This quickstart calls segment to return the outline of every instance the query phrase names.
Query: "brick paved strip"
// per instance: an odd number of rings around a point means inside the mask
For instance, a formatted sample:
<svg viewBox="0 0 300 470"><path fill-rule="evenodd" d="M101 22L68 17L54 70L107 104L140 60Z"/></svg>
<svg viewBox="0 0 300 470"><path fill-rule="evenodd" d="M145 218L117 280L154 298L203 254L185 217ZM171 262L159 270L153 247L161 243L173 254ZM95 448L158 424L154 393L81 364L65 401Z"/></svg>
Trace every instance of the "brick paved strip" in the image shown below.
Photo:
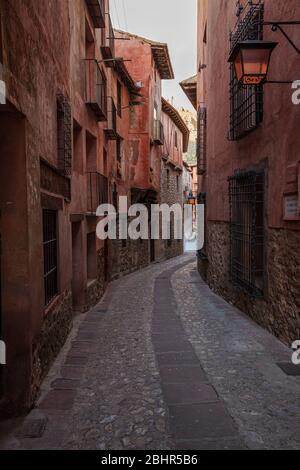
<svg viewBox="0 0 300 470"><path fill-rule="evenodd" d="M215 438L234 437L236 434L236 430L232 419L222 403L213 403L211 404L203 403L201 404L175 405L169 405L171 428L172 429L176 439L195 440L203 438Z"/></svg>
<svg viewBox="0 0 300 470"><path fill-rule="evenodd" d="M197 404L198 403L200 404L205 402L209 403L218 402L218 396L216 392L212 386L207 384L201 383L197 383L193 381L192 383L163 383L162 386L164 396L166 400L169 405Z"/></svg>
<svg viewBox="0 0 300 470"><path fill-rule="evenodd" d="M76 394L76 390L53 390L48 393L44 399L37 408L44 409L65 410L69 410L72 408L75 398Z"/></svg>
<svg viewBox="0 0 300 470"><path fill-rule="evenodd" d="M202 368L198 365L180 365L178 366L166 366L160 368L160 373L161 379L163 383L183 384L185 383L192 384L207 383L208 380Z"/></svg>
<svg viewBox="0 0 300 470"><path fill-rule="evenodd" d="M192 352L177 352L165 353L157 354L156 356L157 362L159 367L165 366L169 366L176 365L174 366L183 365L194 365L199 364L199 360L194 351L190 351Z"/></svg>
<svg viewBox="0 0 300 470"><path fill-rule="evenodd" d="M240 438L230 438L226 438L210 439L206 438L193 440L177 440L175 445L177 450L205 450L209 451L216 450L248 450Z"/></svg>
<svg viewBox="0 0 300 470"><path fill-rule="evenodd" d="M170 288L172 276L181 266L163 273L156 280L154 292L154 300L152 330L152 341L158 364L164 399L169 409L170 428L178 450L244 448L239 440L233 421L204 372L190 342L187 338L180 319L177 313L177 306L174 293ZM199 283L198 278L190 283Z"/></svg>
<svg viewBox="0 0 300 470"><path fill-rule="evenodd" d="M61 390L75 390L79 388L80 384L80 380L76 379L64 379L58 378L60 379L56 379L51 383L51 387L54 389Z"/></svg>

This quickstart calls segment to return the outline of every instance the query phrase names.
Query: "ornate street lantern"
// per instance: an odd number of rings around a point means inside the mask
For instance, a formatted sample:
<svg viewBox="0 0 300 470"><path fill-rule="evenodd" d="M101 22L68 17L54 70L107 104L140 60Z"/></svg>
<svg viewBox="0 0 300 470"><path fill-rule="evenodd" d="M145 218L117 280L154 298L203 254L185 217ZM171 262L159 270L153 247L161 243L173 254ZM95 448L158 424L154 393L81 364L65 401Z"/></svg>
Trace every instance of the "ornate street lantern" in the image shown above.
<svg viewBox="0 0 300 470"><path fill-rule="evenodd" d="M196 206L196 197L195 197L191 195L191 196L188 197L188 204L194 206Z"/></svg>
<svg viewBox="0 0 300 470"><path fill-rule="evenodd" d="M229 58L229 62L234 64L237 80L244 85L259 85L267 80L268 73L271 56L273 51L278 44L279 43L274 42L251 40L238 42L233 49Z"/></svg>

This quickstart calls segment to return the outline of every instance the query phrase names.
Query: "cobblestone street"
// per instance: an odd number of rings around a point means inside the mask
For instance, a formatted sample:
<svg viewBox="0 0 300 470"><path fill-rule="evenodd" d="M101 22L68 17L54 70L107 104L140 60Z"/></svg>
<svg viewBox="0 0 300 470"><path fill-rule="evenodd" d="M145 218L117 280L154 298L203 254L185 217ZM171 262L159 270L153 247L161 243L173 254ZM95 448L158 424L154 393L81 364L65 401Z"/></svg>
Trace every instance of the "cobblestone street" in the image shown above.
<svg viewBox="0 0 300 470"><path fill-rule="evenodd" d="M42 394L36 408L23 420L3 423L0 428L2 437L0 447L6 449L153 449L300 449L300 420L299 414L300 378L289 376L277 365L291 362L291 351L233 307L212 293L199 277L194 256L186 255L170 261L154 265L111 284L102 302L86 315L76 318L72 334L43 385Z"/></svg>

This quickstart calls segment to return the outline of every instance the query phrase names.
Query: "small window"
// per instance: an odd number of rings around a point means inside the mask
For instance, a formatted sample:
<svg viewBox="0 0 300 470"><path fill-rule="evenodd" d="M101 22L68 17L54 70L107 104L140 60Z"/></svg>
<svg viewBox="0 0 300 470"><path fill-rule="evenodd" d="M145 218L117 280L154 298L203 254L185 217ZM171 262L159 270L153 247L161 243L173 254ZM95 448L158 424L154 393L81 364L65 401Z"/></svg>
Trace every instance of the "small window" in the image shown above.
<svg viewBox="0 0 300 470"><path fill-rule="evenodd" d="M230 216L230 275L232 284L254 297L262 297L264 290L264 245L265 241L264 234L264 173L252 171L246 172L239 171L233 177L229 178Z"/></svg>
<svg viewBox="0 0 300 470"><path fill-rule="evenodd" d="M206 22L204 30L203 41L204 44L207 44L207 22Z"/></svg>
<svg viewBox="0 0 300 470"><path fill-rule="evenodd" d="M122 158L122 148L123 142L121 138L118 138L116 142L117 148L117 158L118 162L121 162Z"/></svg>
<svg viewBox="0 0 300 470"><path fill-rule="evenodd" d="M107 152L105 148L103 148L103 172L106 177L108 169L107 164L108 166L107 157Z"/></svg>
<svg viewBox="0 0 300 470"><path fill-rule="evenodd" d="M167 169L167 189L171 188L170 187L170 171L171 170Z"/></svg>
<svg viewBox="0 0 300 470"><path fill-rule="evenodd" d="M118 81L117 84L117 109L119 117L122 117L122 85L120 81Z"/></svg>
<svg viewBox="0 0 300 470"><path fill-rule="evenodd" d="M175 132L174 142L175 140L174 144L175 142L175 147L178 148L178 135L176 131Z"/></svg>
<svg viewBox="0 0 300 470"><path fill-rule="evenodd" d="M116 184L113 185L112 194L112 203L116 211L117 213L119 208L118 201L118 189Z"/></svg>
<svg viewBox="0 0 300 470"><path fill-rule="evenodd" d="M208 259L207 254L207 208L206 197L206 193L199 193L197 197L197 203L204 206L204 245L202 249L198 251L198 257L203 260L207 260Z"/></svg>
<svg viewBox="0 0 300 470"><path fill-rule="evenodd" d="M74 171L80 174L83 174L83 154L82 129L75 120L74 122L73 120L73 143L74 165Z"/></svg>
<svg viewBox="0 0 300 470"><path fill-rule="evenodd" d="M178 174L176 177L176 184L177 192L179 192L180 188L180 180Z"/></svg>
<svg viewBox="0 0 300 470"><path fill-rule="evenodd" d="M97 138L88 132L86 130L86 168L87 172L95 172L97 167Z"/></svg>
<svg viewBox="0 0 300 470"><path fill-rule="evenodd" d="M58 293L58 252L57 229L57 212L50 210L43 210L43 240L44 262L44 279L45 301L45 306L48 306Z"/></svg>

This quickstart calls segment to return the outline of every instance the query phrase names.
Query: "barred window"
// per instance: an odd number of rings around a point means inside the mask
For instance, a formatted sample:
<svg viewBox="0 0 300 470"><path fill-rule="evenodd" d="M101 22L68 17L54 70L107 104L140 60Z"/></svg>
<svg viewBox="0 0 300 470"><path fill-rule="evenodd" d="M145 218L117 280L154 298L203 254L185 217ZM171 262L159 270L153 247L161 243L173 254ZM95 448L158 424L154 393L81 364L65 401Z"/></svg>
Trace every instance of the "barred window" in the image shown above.
<svg viewBox="0 0 300 470"><path fill-rule="evenodd" d="M206 260L208 259L207 254L207 194L205 193L199 193L197 197L197 203L200 205L204 205L204 245L202 249L198 251L198 255L199 259Z"/></svg>
<svg viewBox="0 0 300 470"><path fill-rule="evenodd" d="M205 174L207 167L207 111L205 106L201 106L198 111L197 137L197 159L198 175L202 175Z"/></svg>
<svg viewBox="0 0 300 470"><path fill-rule="evenodd" d="M233 177L229 178L230 218L230 278L233 285L243 290L254 297L259 297L263 295L264 287L264 173L252 171L246 172L238 171Z"/></svg>
<svg viewBox="0 0 300 470"><path fill-rule="evenodd" d="M58 293L58 267L57 224L57 212L52 210L43 210L43 237L44 259L44 278L45 300L45 306L48 306Z"/></svg>
<svg viewBox="0 0 300 470"><path fill-rule="evenodd" d="M252 131L259 127L263 119L263 85L256 86L242 85L237 80L233 63L230 66L230 124L229 139L234 141L240 139ZM239 41L252 40L263 40L263 34L264 5L263 1L259 1L258 4L251 4L244 10L244 14L239 19L235 29L231 34L230 39L230 46L231 51Z"/></svg>
<svg viewBox="0 0 300 470"><path fill-rule="evenodd" d="M71 176L72 168L72 125L71 106L68 98L60 94L57 99L57 140L58 162L58 167L61 172L64 176Z"/></svg>

